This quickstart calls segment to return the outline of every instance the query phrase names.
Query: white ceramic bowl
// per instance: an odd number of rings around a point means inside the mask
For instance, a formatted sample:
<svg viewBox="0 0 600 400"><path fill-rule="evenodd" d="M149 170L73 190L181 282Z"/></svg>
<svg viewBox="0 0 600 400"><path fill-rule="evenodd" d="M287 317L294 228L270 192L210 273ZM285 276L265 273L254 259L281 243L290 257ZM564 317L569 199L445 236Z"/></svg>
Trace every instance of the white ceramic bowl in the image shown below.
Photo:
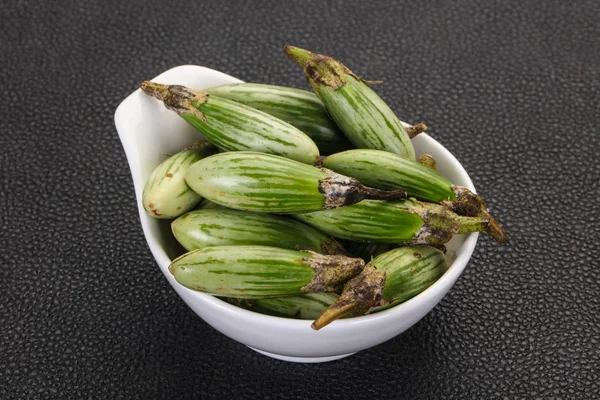
<svg viewBox="0 0 600 400"><path fill-rule="evenodd" d="M138 89L125 99L119 106L115 114L116 127L127 157L134 184L140 219L147 242L157 263L168 281L185 302L205 321L217 330L267 356L293 362L320 362L334 360L385 342L409 328L432 310L450 289L464 269L476 245L478 234L458 235L447 244L450 268L436 283L419 295L391 309L376 314L339 320L318 331L311 330L311 321L288 319L263 315L236 307L209 295L193 291L178 284L168 270L171 259L175 257L175 241L170 231L168 222L151 218L144 211L141 200L142 191L146 180L157 165L169 154L175 153L198 139L198 133L182 119L154 99L145 95ZM185 65L172 68L153 79L157 82L167 84L180 84L199 90L217 85L242 82L237 79L217 71L198 66ZM442 146L426 134L421 134L413 140L417 154L427 153L433 155L437 162L438 171L456 184L462 185L474 191L472 182L460 163Z"/></svg>

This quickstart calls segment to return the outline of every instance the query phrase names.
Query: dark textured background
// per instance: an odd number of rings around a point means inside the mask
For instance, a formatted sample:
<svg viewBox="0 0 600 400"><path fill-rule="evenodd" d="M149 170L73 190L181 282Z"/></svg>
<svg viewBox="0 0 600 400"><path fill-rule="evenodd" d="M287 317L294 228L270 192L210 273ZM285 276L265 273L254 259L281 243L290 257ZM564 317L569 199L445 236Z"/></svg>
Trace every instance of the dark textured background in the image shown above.
<svg viewBox="0 0 600 400"><path fill-rule="evenodd" d="M0 209L0 398L143 398L321 398L330 397L438 399L537 398L600 398L600 316L599 213L600 1L398 2L272 2L141 1L4 1L0 9ZM366 78L386 80L377 90L406 122L426 122L432 135L458 157L514 241L504 248L482 237L467 269L441 304L412 329L384 344L339 361L317 365L289 364L264 357L214 331L182 303L158 270L142 235L126 159L113 124L114 109L139 83L181 63L204 65L246 80L308 88L299 68L281 54L284 44L293 44L335 56Z"/></svg>

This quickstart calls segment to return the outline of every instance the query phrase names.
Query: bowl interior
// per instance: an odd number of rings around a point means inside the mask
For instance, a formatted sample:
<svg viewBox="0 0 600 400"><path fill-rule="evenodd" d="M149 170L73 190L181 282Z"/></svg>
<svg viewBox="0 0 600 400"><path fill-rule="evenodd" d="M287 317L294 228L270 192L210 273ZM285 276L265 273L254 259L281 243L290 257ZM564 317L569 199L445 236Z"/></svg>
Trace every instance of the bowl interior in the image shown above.
<svg viewBox="0 0 600 400"><path fill-rule="evenodd" d="M257 318L271 325L290 324L309 330L310 321L293 320L261 315L235 307L216 298L181 287L168 271L169 262L181 253L181 248L176 242L170 231L169 221L154 219L146 214L142 205L141 197L144 184L156 166L170 155L203 137L183 120L154 99L147 96L138 89L121 103L115 114L115 123L128 160L135 189L140 219L147 242L159 266L169 281L188 304L195 301L203 302L239 316ZM330 326L341 326L349 324L353 320L365 320L401 313L403 308L411 307L411 302L418 302L418 298L440 286L445 293L461 273L474 249L478 234L456 235L447 245L449 268L445 275L432 286L420 295L391 309L372 315L336 321ZM186 65L173 68L156 77L153 81L166 84L180 84L199 90L218 85L243 82L238 79L205 67ZM474 190L471 180L460 164L443 146L426 134L422 134L413 139L417 155L428 153L436 159L438 171L454 183ZM335 329L328 328L333 333Z"/></svg>

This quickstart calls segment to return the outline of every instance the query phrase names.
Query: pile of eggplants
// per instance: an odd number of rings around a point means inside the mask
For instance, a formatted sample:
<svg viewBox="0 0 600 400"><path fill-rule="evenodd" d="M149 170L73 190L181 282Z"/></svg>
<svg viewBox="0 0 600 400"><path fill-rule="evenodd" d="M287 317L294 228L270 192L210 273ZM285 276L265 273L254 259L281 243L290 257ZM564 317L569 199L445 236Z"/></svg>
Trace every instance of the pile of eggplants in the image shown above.
<svg viewBox="0 0 600 400"><path fill-rule="evenodd" d="M421 293L443 275L447 267L444 245L456 234L484 231L499 243L508 243L507 235L492 217L482 198L464 187L455 185L435 170L435 161L429 154L416 158L411 139L427 128L423 123L406 128L382 99L364 81L336 59L287 45L284 53L301 66L314 93L299 89L255 83L224 85L200 91L178 85L166 85L145 81L140 86L144 93L157 99L202 133L202 140L163 161L153 172L145 185L142 198L144 209L154 218L170 219L173 236L186 250L168 268L180 285L220 297L237 306L279 317L314 319L312 327L317 330L338 318L362 315L389 308Z"/></svg>

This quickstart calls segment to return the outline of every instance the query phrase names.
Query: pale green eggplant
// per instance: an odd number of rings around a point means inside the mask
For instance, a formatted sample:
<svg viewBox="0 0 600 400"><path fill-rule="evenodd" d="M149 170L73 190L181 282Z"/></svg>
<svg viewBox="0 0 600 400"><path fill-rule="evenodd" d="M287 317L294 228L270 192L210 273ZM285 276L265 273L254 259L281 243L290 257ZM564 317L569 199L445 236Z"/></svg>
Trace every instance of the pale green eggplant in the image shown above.
<svg viewBox="0 0 600 400"><path fill-rule="evenodd" d="M177 240L186 250L190 251L209 246L236 245L258 245L278 247L297 250L311 250L323 254L345 254L344 250L337 241L308 225L289 217L221 208L214 209L200 209L189 212L179 217L171 223L172 232Z"/></svg>
<svg viewBox="0 0 600 400"><path fill-rule="evenodd" d="M358 149L350 150L329 156L322 161L323 166L338 173L355 178L363 184L376 188L386 190L406 190L409 196L431 202L440 203L460 215L475 217L485 217L490 219L490 223L486 229L487 233L500 243L508 242L508 237L498 223L492 218L486 205L482 198L465 187L456 185L431 168L411 161L396 154L377 150ZM422 162L431 163L429 159Z"/></svg>
<svg viewBox="0 0 600 400"><path fill-rule="evenodd" d="M366 198L385 199L395 199L407 197L405 191L385 191L369 188L361 184L355 179L336 174L329 170L308 165L285 158L263 153L239 151L217 154L200 161L187 171L186 182L194 191L213 202L232 208L256 212L279 213L298 213L338 207L358 202Z"/></svg>
<svg viewBox="0 0 600 400"><path fill-rule="evenodd" d="M338 292L345 281L361 272L364 266L364 260L357 258L351 258L340 255L324 255L308 251L298 251L265 246L212 246L189 252L175 259L168 269L180 284L190 289L219 296L239 298L260 298L321 292Z"/></svg>
<svg viewBox="0 0 600 400"><path fill-rule="evenodd" d="M354 147L328 116L323 104L315 94L304 90L280 86L252 83L238 83L213 87L205 90L208 94L235 101L257 109L289 123L308 135L316 144L322 154L330 154L350 149Z"/></svg>
<svg viewBox="0 0 600 400"><path fill-rule="evenodd" d="M338 318L349 315L355 316L397 305L419 294L436 282L446 271L446 258L442 252L432 246L406 246L394 249L375 257L364 269L361 273L347 282L342 293L336 302L321 313L312 325L313 329L320 329Z"/></svg>
<svg viewBox="0 0 600 400"><path fill-rule="evenodd" d="M145 81L139 86L148 95L154 97L163 102L166 108L175 112L205 136L205 138L222 150L227 151L249 150L275 154L309 164L315 162L319 157L319 151L315 143L304 133L295 127L273 116L248 106L226 99L213 96L178 85L166 85Z"/></svg>
<svg viewBox="0 0 600 400"><path fill-rule="evenodd" d="M315 93L320 97L330 116L353 144L358 148L367 148L383 150L399 154L415 161L415 152L411 141L406 129L386 103L367 85L368 81L361 79L338 61L328 56L313 53L309 51L292 46L285 46L285 52L289 57L303 67L307 78Z"/></svg>
<svg viewBox="0 0 600 400"><path fill-rule="evenodd" d="M412 244L427 244L440 247L456 234L484 231L489 223L489 218L479 217L468 217L460 216L443 206L432 203L419 202L415 200L403 200L391 202L385 201L365 200L359 203L335 209L325 210L295 215L297 218L334 237L348 240L381 243Z"/></svg>
<svg viewBox="0 0 600 400"><path fill-rule="evenodd" d="M186 184L185 177L187 171L192 164L205 157L215 153L217 149L208 142L199 142L171 156L156 167L145 184L142 196L142 203L146 212L153 217L164 219L174 218L192 209L201 201L202 197L195 192Z"/></svg>

